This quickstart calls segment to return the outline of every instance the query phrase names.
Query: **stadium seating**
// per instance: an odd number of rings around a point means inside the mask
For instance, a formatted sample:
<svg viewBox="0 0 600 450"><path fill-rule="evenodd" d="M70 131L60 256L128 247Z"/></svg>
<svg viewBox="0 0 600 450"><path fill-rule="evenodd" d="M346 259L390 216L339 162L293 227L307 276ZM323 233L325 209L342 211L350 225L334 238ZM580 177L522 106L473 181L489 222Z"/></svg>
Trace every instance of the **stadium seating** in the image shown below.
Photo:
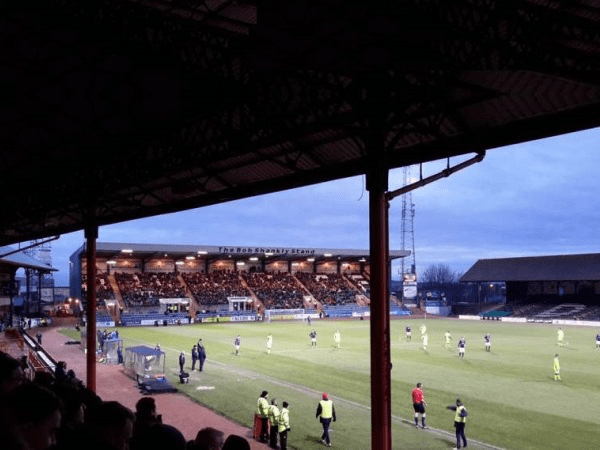
<svg viewBox="0 0 600 450"><path fill-rule="evenodd" d="M351 304L356 302L355 297L360 292L351 285L342 275L334 274L297 273L296 273L295 276L310 292L313 297L319 302L324 305L338 305Z"/></svg>
<svg viewBox="0 0 600 450"><path fill-rule="evenodd" d="M301 287L289 273L261 272L243 273L243 278L249 287L262 302L267 309L294 309L303 307L303 292Z"/></svg>
<svg viewBox="0 0 600 450"><path fill-rule="evenodd" d="M185 286L181 285L176 273L168 272L162 272L142 273L140 272L132 273L116 272L115 277L122 297L128 307L143 306L158 306L158 298L179 298L186 297Z"/></svg>
<svg viewBox="0 0 600 450"><path fill-rule="evenodd" d="M109 280L107 274L99 271L97 271L96 276L96 280L95 284L96 288L96 297L98 301L103 300L108 300L115 299L115 295ZM82 296L84 299L87 298L87 275L85 272L82 276Z"/></svg>
<svg viewBox="0 0 600 450"><path fill-rule="evenodd" d="M249 295L248 290L242 285L239 274L231 271L216 271L208 274L202 272L187 273L183 273L182 277L192 293L197 303L204 306L228 305L227 297L244 297Z"/></svg>

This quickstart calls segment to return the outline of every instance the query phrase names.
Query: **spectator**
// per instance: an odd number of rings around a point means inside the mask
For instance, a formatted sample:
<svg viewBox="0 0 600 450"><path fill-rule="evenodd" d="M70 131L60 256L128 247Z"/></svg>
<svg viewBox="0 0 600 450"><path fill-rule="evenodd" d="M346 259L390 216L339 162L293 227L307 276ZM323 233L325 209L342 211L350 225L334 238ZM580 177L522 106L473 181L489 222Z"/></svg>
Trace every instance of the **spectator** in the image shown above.
<svg viewBox="0 0 600 450"><path fill-rule="evenodd" d="M56 435L61 423L62 402L58 396L49 390L34 383L28 382L20 385L14 389L2 404L2 425L6 428L2 434L5 438L3 440L3 448L24 448L28 450L47 450L56 444Z"/></svg>
<svg viewBox="0 0 600 450"><path fill-rule="evenodd" d="M0 400L21 384L24 380L24 374L19 361L4 352L0 352Z"/></svg>
<svg viewBox="0 0 600 450"><path fill-rule="evenodd" d="M240 436L236 435L229 435L224 444L221 450L250 450L251 448L249 442L244 438Z"/></svg>
<svg viewBox="0 0 600 450"><path fill-rule="evenodd" d="M86 439L84 427L84 417L88 392L84 387L72 384L58 384L53 387L53 391L57 394L64 404L61 425L57 433L57 450L79 450Z"/></svg>
<svg viewBox="0 0 600 450"><path fill-rule="evenodd" d="M134 419L131 448L137 446L137 442L139 442L151 427L162 422L162 417L157 414L156 403L154 397L142 397L136 404L135 421Z"/></svg>
<svg viewBox="0 0 600 450"><path fill-rule="evenodd" d="M67 381L67 372L66 368L67 366L66 362L62 361L59 361L55 369L55 374L56 382L58 383L62 383Z"/></svg>
<svg viewBox="0 0 600 450"><path fill-rule="evenodd" d="M207 427L200 430L197 435L194 442L195 444L195 450L221 450L224 444L225 437L223 432L211 427Z"/></svg>
<svg viewBox="0 0 600 450"><path fill-rule="evenodd" d="M86 427L89 433L86 449L99 450L127 450L133 433L133 425L135 417L132 411L116 401L108 401L88 410L89 412L86 416Z"/></svg>
<svg viewBox="0 0 600 450"><path fill-rule="evenodd" d="M182 433L174 426L159 423L150 427L142 437L132 446L131 450L186 450L186 441Z"/></svg>

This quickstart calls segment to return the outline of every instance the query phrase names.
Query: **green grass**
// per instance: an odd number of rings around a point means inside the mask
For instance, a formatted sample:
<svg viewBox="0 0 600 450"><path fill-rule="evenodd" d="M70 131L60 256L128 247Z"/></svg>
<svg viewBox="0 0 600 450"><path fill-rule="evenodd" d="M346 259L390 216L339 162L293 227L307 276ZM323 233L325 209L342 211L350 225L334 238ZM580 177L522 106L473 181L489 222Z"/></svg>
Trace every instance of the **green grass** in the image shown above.
<svg viewBox="0 0 600 450"><path fill-rule="evenodd" d="M427 320L429 343L426 353L421 347L418 326L422 321L406 319L391 321L393 449L445 449L453 447L453 413L444 408L460 397L468 410L467 437L488 445L508 449L596 449L600 440L600 351L594 348L595 328L563 326L568 347L560 348L556 345L556 326L536 324L515 324L485 321ZM292 431L289 438L289 447L295 449L319 449L320 425L314 415L320 395L324 390L334 398L338 420L332 427L332 441L337 449L370 449L370 404L369 321L313 321L319 335L318 348L311 348L307 325L299 322L210 324L168 327L120 328L125 347L143 344L153 346L158 342L167 355L168 377L174 384L178 382L177 356L183 349L187 355L187 367L191 364L190 349L202 337L209 355L203 373L193 373L189 385L176 384L178 388L204 405L250 428L257 398L263 389L269 390L269 397L289 402ZM410 425L413 416L410 393L417 382L423 382L427 404L427 421L432 430L418 430ZM553 382L552 362L555 352L560 354L563 383ZM467 338L466 358L462 360L457 357L456 343L461 334ZM233 339L238 332L242 337L241 355L236 357L233 350ZM333 334L336 328L341 329L342 349L334 348ZM485 352L483 336L488 331L492 337L492 352ZM271 332L274 338L272 355L266 354L266 335ZM413 326L413 342L405 341L404 326L409 323ZM448 329L453 335L451 350L445 348L443 334ZM473 442L471 448L490 448Z"/></svg>

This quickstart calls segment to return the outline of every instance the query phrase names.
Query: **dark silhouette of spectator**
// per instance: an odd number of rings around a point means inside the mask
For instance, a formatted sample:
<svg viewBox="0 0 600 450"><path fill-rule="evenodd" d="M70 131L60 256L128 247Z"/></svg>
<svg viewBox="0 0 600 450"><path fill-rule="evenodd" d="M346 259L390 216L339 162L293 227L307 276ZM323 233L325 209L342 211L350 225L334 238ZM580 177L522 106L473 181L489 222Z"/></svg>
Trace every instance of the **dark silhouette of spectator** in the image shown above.
<svg viewBox="0 0 600 450"><path fill-rule="evenodd" d="M135 443L135 447L132 447L131 450L186 450L186 441L184 436L176 427L165 424L157 424L150 427L144 435Z"/></svg>
<svg viewBox="0 0 600 450"><path fill-rule="evenodd" d="M62 403L59 397L48 389L31 382L25 382L14 388L1 404L0 426L4 428L0 433L3 437L2 448L8 448L34 450L46 450L56 445L56 434L60 427L62 415Z"/></svg>
<svg viewBox="0 0 600 450"><path fill-rule="evenodd" d="M156 425L161 423L161 418L157 414L156 403L154 397L142 397L136 404L136 410L131 445L132 449L138 446L138 443L152 426Z"/></svg>
<svg viewBox="0 0 600 450"><path fill-rule="evenodd" d="M225 437L223 432L211 427L207 427L200 430L197 435L194 442L195 446L193 448L196 450L220 450L223 448Z"/></svg>
<svg viewBox="0 0 600 450"><path fill-rule="evenodd" d="M250 450L251 448L249 443L246 439L241 436L235 435L229 435L224 444L221 450Z"/></svg>
<svg viewBox="0 0 600 450"><path fill-rule="evenodd" d="M86 439L84 427L84 417L86 406L87 393L85 388L67 383L57 384L53 387L53 391L57 394L64 404L61 425L57 435L57 450L79 450Z"/></svg>
<svg viewBox="0 0 600 450"><path fill-rule="evenodd" d="M71 369L67 371L67 377L66 381L67 383L75 386L79 386L83 387L84 386L83 381L76 377L76 376L75 372Z"/></svg>
<svg viewBox="0 0 600 450"><path fill-rule="evenodd" d="M2 398L4 397L18 386L24 381L24 375L19 361L11 356L3 352L0 352L0 404L3 403Z"/></svg>
<svg viewBox="0 0 600 450"><path fill-rule="evenodd" d="M50 388L54 385L55 379L54 375L52 373L42 370L37 370L34 375L34 382L39 385L45 387Z"/></svg>
<svg viewBox="0 0 600 450"><path fill-rule="evenodd" d="M55 374L56 382L59 383L63 383L67 381L67 372L66 368L67 366L66 362L62 361L59 361L55 369Z"/></svg>
<svg viewBox="0 0 600 450"><path fill-rule="evenodd" d="M116 401L103 402L94 408L90 408L87 412L85 422L86 427L88 434L86 445L86 450L128 450L133 431L133 425L135 417L132 411Z"/></svg>

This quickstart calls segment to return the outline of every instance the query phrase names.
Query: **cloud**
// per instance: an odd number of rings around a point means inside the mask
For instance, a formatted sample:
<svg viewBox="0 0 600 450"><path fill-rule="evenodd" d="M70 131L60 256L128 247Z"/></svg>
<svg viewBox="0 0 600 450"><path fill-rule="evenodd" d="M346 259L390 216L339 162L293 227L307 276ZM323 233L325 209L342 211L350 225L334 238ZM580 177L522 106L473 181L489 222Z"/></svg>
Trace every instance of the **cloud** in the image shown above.
<svg viewBox="0 0 600 450"><path fill-rule="evenodd" d="M600 128L488 151L483 161L451 176L414 191L411 196L415 207L414 235L417 267L421 270L432 264L443 263L463 272L478 259L533 255L600 252L600 243L597 237L600 222L599 181L600 153L596 148L600 139ZM116 242L223 245L260 245L347 248L369 248L368 199L364 177L354 177L312 186L161 216L101 227L98 241ZM55 277L65 286L68 275L68 258L83 242L83 232L68 234L53 244L53 263L62 272ZM390 248L399 250L402 240L402 200L397 197L390 206ZM429 176L446 167L446 160L424 164L423 177ZM390 172L389 182L391 191L401 186L403 177L402 168ZM419 167L413 166L410 174L419 177ZM473 155L451 159L453 165ZM391 272L397 277L398 261Z"/></svg>

